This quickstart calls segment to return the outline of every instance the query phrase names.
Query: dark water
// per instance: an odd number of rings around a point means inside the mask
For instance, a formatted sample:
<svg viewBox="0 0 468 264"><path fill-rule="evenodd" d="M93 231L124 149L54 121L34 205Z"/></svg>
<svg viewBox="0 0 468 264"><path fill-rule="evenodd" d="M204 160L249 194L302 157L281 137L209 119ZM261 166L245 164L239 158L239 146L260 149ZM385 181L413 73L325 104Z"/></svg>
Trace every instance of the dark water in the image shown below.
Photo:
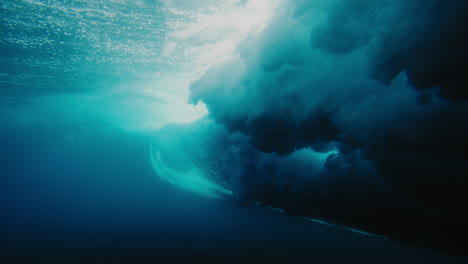
<svg viewBox="0 0 468 264"><path fill-rule="evenodd" d="M0 2L0 264L41 263L457 263L467 263L466 193L468 110L466 91L466 23L463 18L468 8L464 1L399 1L210 0L95 0L4 0Z"/></svg>
<svg viewBox="0 0 468 264"><path fill-rule="evenodd" d="M266 208L256 206L240 207L231 200L215 200L182 191L158 179L151 168L148 156L148 133L129 133L118 129L82 127L77 134L78 126L68 127L45 127L6 124L1 134L3 139L8 138L8 142L2 141L2 147L9 150L2 152L1 207L1 254L3 263L158 263L166 261L244 263L248 261L257 262L301 262L340 263L349 261L363 263L418 263L464 263L457 259L424 250L400 245L385 239L367 236L307 221L302 218L287 216Z"/></svg>

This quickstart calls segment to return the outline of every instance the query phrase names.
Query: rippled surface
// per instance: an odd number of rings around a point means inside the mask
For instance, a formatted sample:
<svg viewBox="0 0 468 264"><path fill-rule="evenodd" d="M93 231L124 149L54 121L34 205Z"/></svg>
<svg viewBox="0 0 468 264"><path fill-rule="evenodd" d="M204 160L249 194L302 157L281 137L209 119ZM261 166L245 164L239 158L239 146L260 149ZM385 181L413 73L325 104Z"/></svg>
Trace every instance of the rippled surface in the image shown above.
<svg viewBox="0 0 468 264"><path fill-rule="evenodd" d="M232 53L240 41L259 28L268 18L268 9L274 1L261 1L245 6L239 1L186 1L182 0L112 1L22 1L8 0L0 2L0 90L1 110L6 116L17 115L22 119L39 121L48 114L54 119L76 120L104 118L114 125L130 129L157 128L169 123L192 122L207 113L203 105L188 105L189 83L211 65Z"/></svg>
<svg viewBox="0 0 468 264"><path fill-rule="evenodd" d="M104 81L112 80L117 83L128 78L137 78L155 72L165 36L167 26L168 14L164 12L161 3L146 3L141 1L1 1L1 53L2 59L1 70L2 94L7 97L22 94L41 94L53 92L66 93L93 89Z"/></svg>
<svg viewBox="0 0 468 264"><path fill-rule="evenodd" d="M192 114L194 107L186 106L187 96L186 87L188 80L171 74L176 71L181 75L187 72L182 69L183 56L161 56L167 34L189 18L183 18L162 1L3 1L0 4L0 85L1 112L19 115L23 118L37 120L49 115L53 118L65 120L75 119L80 120L103 116L116 125L130 128L157 127L170 121L189 121L201 114ZM174 114L174 105L182 113Z"/></svg>

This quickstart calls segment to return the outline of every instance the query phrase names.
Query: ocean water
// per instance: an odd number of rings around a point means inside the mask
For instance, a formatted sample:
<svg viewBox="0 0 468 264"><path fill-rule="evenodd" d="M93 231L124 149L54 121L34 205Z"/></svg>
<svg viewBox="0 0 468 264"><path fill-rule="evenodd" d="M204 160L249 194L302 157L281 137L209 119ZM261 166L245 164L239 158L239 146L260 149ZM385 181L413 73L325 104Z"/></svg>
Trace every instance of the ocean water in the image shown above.
<svg viewBox="0 0 468 264"><path fill-rule="evenodd" d="M445 1L297 0L127 0L1 0L0 11L0 263L344 263L467 263L468 244L465 211L468 207L466 190L468 113L466 88L467 26L464 18L468 8L464 1Z"/></svg>

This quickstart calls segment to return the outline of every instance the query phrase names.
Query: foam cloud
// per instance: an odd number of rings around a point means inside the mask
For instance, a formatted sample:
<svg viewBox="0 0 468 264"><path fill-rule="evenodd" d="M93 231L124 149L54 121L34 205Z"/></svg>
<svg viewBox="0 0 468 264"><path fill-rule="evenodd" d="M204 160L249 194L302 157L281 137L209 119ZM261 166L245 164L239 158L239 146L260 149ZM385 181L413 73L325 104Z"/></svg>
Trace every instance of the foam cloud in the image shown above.
<svg viewBox="0 0 468 264"><path fill-rule="evenodd" d="M242 171L236 188L243 203L253 200L284 209L290 213L322 218L400 239L430 246L449 247L438 242L441 238L448 239L455 248L463 247L459 234L460 220L447 229L447 214L463 220L458 211L468 205L466 192L468 169L468 110L466 84L467 26L463 18L468 9L466 1L406 1L336 0L332 1L283 1L274 14L275 19L259 34L251 36L237 46L237 56L212 67L191 85L192 103L203 101L207 106L211 118L231 133L244 135L249 155L241 156ZM409 235L411 229L416 235Z"/></svg>

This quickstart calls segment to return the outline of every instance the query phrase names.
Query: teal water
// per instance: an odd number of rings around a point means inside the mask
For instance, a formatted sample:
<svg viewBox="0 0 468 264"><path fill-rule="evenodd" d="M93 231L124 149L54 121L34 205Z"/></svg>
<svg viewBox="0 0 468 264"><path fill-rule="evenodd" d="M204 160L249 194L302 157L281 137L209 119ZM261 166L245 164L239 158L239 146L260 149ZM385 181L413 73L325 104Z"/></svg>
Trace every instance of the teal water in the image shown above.
<svg viewBox="0 0 468 264"><path fill-rule="evenodd" d="M463 0L444 5L440 0L405 2L358 0L349 1L257 0L96 0L4 0L0 2L0 242L0 263L133 263L188 262L244 263L248 262L331 263L353 262L366 263L466 263L465 210L468 206L466 191L468 111L463 63L466 57L464 15L468 9Z"/></svg>

